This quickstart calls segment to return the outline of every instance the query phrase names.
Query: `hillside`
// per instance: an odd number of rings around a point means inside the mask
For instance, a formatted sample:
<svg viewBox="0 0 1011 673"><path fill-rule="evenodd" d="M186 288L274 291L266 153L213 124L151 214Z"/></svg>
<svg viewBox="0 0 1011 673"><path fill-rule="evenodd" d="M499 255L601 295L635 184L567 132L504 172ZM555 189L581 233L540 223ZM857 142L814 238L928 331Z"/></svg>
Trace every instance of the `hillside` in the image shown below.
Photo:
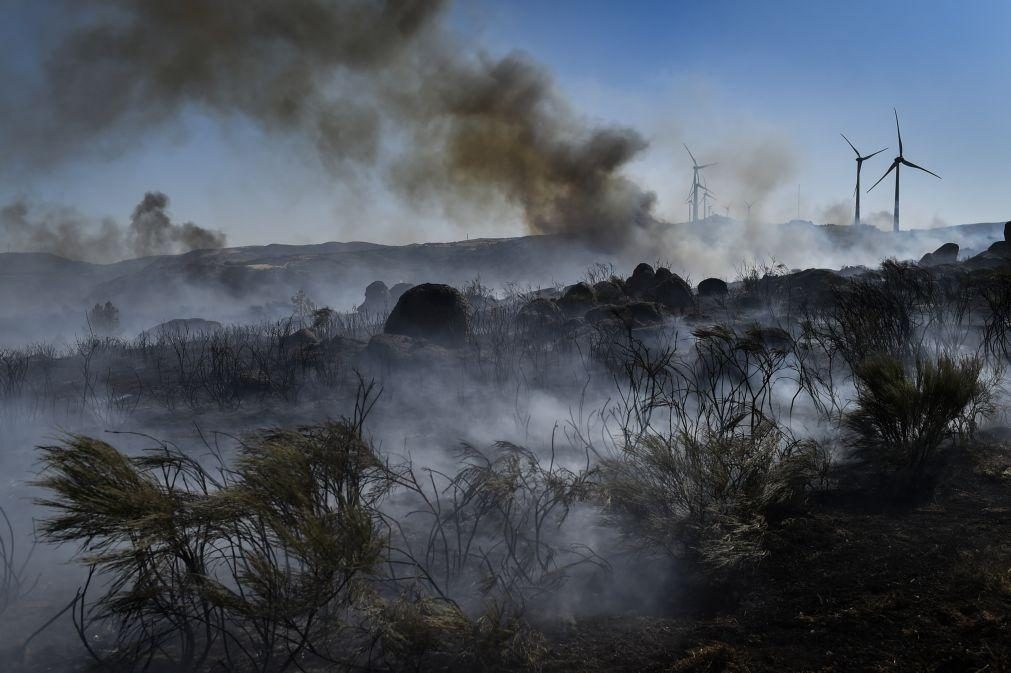
<svg viewBox="0 0 1011 673"><path fill-rule="evenodd" d="M127 260L111 264L92 264L39 253L0 253L0 330L10 341L68 338L81 328L87 306L110 300L121 309L124 330L132 333L172 317L196 317L228 321L270 317L287 307L293 294L302 288L315 302L346 310L361 302L365 285L376 280L394 283L442 282L459 286L478 278L488 286L540 287L576 281L591 264L659 258L698 281L710 274L730 279L743 261L772 257L792 268L835 267L875 263L884 257L917 258L949 240L960 244L966 257L1002 237L1002 223L984 223L892 234L868 227L856 228L796 221L779 225L750 225L716 215L698 224L657 225L657 240L625 253L611 254L588 249L575 239L555 235L400 245L358 242L237 247Z"/></svg>

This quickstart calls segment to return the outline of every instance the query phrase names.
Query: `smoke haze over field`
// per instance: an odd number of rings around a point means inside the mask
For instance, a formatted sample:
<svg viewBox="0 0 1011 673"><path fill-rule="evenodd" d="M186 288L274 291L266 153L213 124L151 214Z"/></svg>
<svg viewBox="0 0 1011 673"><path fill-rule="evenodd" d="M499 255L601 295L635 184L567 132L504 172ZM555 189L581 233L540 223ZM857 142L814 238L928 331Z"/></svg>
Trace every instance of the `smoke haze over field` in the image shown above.
<svg viewBox="0 0 1011 673"><path fill-rule="evenodd" d="M197 249L222 248L227 240L222 232L205 229L191 222L180 224L173 223L166 211L169 201L167 196L159 192L148 192L135 208L129 225L124 227L109 218L95 223L79 213L68 209L36 208L21 200L0 209L0 242L4 250L49 253L76 260L103 263L113 262L124 258L181 253Z"/></svg>

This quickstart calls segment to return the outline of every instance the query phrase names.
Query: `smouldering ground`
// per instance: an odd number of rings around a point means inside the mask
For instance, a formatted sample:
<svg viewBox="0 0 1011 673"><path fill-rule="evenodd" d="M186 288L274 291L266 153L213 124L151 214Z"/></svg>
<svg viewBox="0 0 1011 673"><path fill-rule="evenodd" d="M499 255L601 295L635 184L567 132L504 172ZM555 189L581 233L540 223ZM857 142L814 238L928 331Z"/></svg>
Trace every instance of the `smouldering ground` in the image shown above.
<svg viewBox="0 0 1011 673"><path fill-rule="evenodd" d="M856 475L839 473L840 488L812 501L809 511L783 519L771 527L770 555L753 576L697 595L671 608L675 616L660 618L618 616L560 626L551 632L544 670L559 673L583 671L746 672L878 672L929 671L937 673L1011 671L1011 449L1007 443L979 444L953 462L930 502L883 504L877 494L850 486Z"/></svg>

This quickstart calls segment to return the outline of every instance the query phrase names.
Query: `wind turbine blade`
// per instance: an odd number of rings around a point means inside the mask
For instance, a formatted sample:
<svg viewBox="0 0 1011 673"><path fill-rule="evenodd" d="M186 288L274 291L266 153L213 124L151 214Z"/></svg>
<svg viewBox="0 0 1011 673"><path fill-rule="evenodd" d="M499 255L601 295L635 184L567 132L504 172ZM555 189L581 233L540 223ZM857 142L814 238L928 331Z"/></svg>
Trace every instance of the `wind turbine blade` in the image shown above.
<svg viewBox="0 0 1011 673"><path fill-rule="evenodd" d="M711 163L698 166L699 170L706 168L718 165L718 162L713 162L715 163Z"/></svg>
<svg viewBox="0 0 1011 673"><path fill-rule="evenodd" d="M902 163L910 167L921 170L934 176L941 180L941 176L920 166L908 161L903 158Z"/></svg>
<svg viewBox="0 0 1011 673"><path fill-rule="evenodd" d="M861 157L861 160L866 160L871 158L876 155L881 153L888 149L887 147L886 147L871 154L864 157Z"/></svg>
<svg viewBox="0 0 1011 673"><path fill-rule="evenodd" d="M899 147L899 156L903 156L903 148L900 128L899 125L899 120L897 114L897 110L893 107L893 112L895 116L896 125Z"/></svg>
<svg viewBox="0 0 1011 673"><path fill-rule="evenodd" d="M683 144L686 150L690 156L692 160L694 166L698 167L697 161L696 161L694 156L686 144Z"/></svg>
<svg viewBox="0 0 1011 673"><path fill-rule="evenodd" d="M891 165L887 171L883 174L879 180L872 185L867 191L869 192L875 188L885 177L895 169L899 163L898 159L891 164Z"/></svg>
<svg viewBox="0 0 1011 673"><path fill-rule="evenodd" d="M840 133L841 136L853 150L857 156L857 157L861 157L858 151L855 147L844 134Z"/></svg>

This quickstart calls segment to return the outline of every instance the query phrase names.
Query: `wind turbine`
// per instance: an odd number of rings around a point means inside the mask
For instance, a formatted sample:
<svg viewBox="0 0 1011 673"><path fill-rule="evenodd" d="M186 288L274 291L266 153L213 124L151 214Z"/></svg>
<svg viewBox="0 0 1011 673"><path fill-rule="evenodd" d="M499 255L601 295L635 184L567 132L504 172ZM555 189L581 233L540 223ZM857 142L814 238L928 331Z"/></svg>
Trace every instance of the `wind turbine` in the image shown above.
<svg viewBox="0 0 1011 673"><path fill-rule="evenodd" d="M868 191L873 190L893 169L895 172L895 193L893 223L893 232L899 232L899 220L900 168L903 164L911 168L917 169L930 174L939 179L942 177L931 171L906 160L903 154L903 147L897 111L893 108L895 116L899 148L899 154L885 173Z"/></svg>
<svg viewBox="0 0 1011 673"><path fill-rule="evenodd" d="M708 218L711 214L711 210L710 201L716 197L716 194L703 185L699 185L698 188L702 190L703 194L702 198L703 202L703 219Z"/></svg>
<svg viewBox="0 0 1011 673"><path fill-rule="evenodd" d="M691 219L692 223L698 223L698 212L699 188L706 189L700 179L702 170L717 164L713 163L700 165L685 143L684 146L692 161L693 165L693 182L691 192Z"/></svg>
<svg viewBox="0 0 1011 673"><path fill-rule="evenodd" d="M750 224L751 218L751 212L753 204L751 202L745 201L744 201L747 211L747 222L749 222Z"/></svg>
<svg viewBox="0 0 1011 673"><path fill-rule="evenodd" d="M862 163L867 160L886 150L887 147L865 156L861 156L860 153L844 134L840 134L843 138L856 154L856 165L857 169L856 178L855 201L855 212L854 225L859 227L861 223L860 212L860 179Z"/></svg>

